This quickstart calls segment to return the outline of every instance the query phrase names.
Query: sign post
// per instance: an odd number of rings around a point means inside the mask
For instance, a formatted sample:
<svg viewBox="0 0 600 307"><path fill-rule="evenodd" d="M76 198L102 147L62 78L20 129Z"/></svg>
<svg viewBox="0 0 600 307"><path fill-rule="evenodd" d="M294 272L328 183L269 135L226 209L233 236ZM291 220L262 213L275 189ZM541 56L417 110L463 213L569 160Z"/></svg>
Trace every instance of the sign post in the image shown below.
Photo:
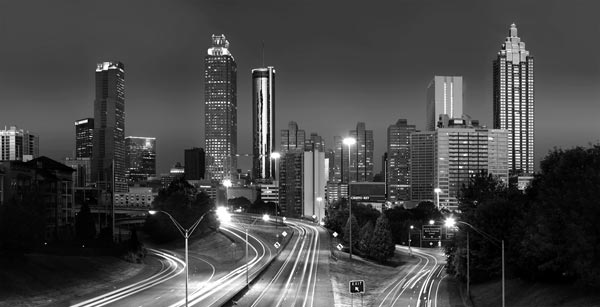
<svg viewBox="0 0 600 307"><path fill-rule="evenodd" d="M353 298L354 294L358 294L357 293L361 295L361 307L362 305L362 297L365 291L365 289L364 280L351 280L349 283L349 291L351 295L351 304L353 304Z"/></svg>

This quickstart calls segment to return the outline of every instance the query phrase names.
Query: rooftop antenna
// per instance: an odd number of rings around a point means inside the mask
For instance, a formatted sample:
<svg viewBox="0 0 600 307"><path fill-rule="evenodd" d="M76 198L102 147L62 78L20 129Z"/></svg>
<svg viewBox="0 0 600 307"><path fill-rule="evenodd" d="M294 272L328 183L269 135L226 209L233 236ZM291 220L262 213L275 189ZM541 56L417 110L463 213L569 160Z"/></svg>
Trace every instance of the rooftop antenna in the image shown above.
<svg viewBox="0 0 600 307"><path fill-rule="evenodd" d="M262 67L265 67L264 54L265 47L264 40L262 42Z"/></svg>

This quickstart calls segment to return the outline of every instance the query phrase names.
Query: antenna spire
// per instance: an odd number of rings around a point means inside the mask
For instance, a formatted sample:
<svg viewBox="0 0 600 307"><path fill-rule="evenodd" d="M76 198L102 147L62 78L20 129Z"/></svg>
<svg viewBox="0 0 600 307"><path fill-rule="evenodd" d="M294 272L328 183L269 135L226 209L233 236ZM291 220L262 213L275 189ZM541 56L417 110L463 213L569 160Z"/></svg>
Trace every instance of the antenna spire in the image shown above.
<svg viewBox="0 0 600 307"><path fill-rule="evenodd" d="M265 47L264 40L262 42L262 67L265 67L265 63L264 58Z"/></svg>

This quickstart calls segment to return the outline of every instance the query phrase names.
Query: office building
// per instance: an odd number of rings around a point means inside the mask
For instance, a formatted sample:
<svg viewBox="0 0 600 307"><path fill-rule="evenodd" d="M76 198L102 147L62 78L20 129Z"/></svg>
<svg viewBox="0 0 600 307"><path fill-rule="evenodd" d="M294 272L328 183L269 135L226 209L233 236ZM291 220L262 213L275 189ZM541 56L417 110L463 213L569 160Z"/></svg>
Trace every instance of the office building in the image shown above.
<svg viewBox="0 0 600 307"><path fill-rule="evenodd" d="M149 177L156 177L156 139L152 137L142 137L128 136L126 139L127 157L126 164L126 176L128 180L128 183L132 184L147 181Z"/></svg>
<svg viewBox="0 0 600 307"><path fill-rule="evenodd" d="M320 152L325 152L325 143L323 138L316 133L311 133L309 137L306 141L305 144L305 151L308 151L317 150Z"/></svg>
<svg viewBox="0 0 600 307"><path fill-rule="evenodd" d="M206 152L205 167L208 179L220 181L230 177L237 168L237 68L236 63L229 50L229 43L224 35L212 35L212 44L205 59L205 145Z"/></svg>
<svg viewBox="0 0 600 307"><path fill-rule="evenodd" d="M427 91L426 126L426 131L431 131L435 130L439 115L446 114L451 118L460 117L463 113L463 81L461 76L435 76L428 86Z"/></svg>
<svg viewBox="0 0 600 307"><path fill-rule="evenodd" d="M366 130L365 123L359 122L355 130L350 130L350 136L356 139L356 144L350 146L350 155L349 178L350 182L354 181L359 182L368 182L373 181L373 172L374 162L373 158L374 148L373 130Z"/></svg>
<svg viewBox="0 0 600 307"><path fill-rule="evenodd" d="M79 120L75 121L76 144L75 153L75 158L91 158L93 153L93 140L94 122L94 118L86 118Z"/></svg>
<svg viewBox="0 0 600 307"><path fill-rule="evenodd" d="M39 156L39 138L28 131L22 129L18 129L15 125L9 127L5 127L4 130L0 130L0 160L7 161L29 161Z"/></svg>
<svg viewBox="0 0 600 307"><path fill-rule="evenodd" d="M494 101L493 110L494 129L504 129L508 131L508 145L509 167L512 175L522 175L533 174L534 170L534 59L525 48L525 44L518 36L516 24L512 24L508 36L503 44L494 62L493 69L494 73L493 83Z"/></svg>
<svg viewBox="0 0 600 307"><path fill-rule="evenodd" d="M275 71L274 67L252 69L253 111L253 179L259 181L272 180L274 177L274 161L271 160L271 154L274 150L275 138Z"/></svg>
<svg viewBox="0 0 600 307"><path fill-rule="evenodd" d="M403 201L407 201L411 199L410 188L410 138L410 134L416 131L414 125L409 125L406 119L400 119L394 124L389 126L387 132L387 153L386 158L387 162L384 166L386 179L386 188L388 200L392 202Z"/></svg>
<svg viewBox="0 0 600 307"><path fill-rule="evenodd" d="M410 134L410 167L411 199L416 201L425 200L433 200L434 186L434 162L435 156L434 152L435 136L435 132L431 131L418 131Z"/></svg>
<svg viewBox="0 0 600 307"><path fill-rule="evenodd" d="M201 148L193 148L189 149L186 149L184 155L184 163L185 175L187 180L200 180L205 178L205 151Z"/></svg>
<svg viewBox="0 0 600 307"><path fill-rule="evenodd" d="M96 94L94 104L94 128L92 162L92 176L98 183L100 188L114 192L127 192L128 187L125 175L126 154L125 137L125 80L124 65L119 61L97 63L96 74Z"/></svg>
<svg viewBox="0 0 600 307"><path fill-rule="evenodd" d="M281 144L280 150L282 155L288 152L300 152L304 151L306 138L305 131L298 129L297 123L291 120L288 125L288 129L282 129L281 132L280 144Z"/></svg>
<svg viewBox="0 0 600 307"><path fill-rule="evenodd" d="M334 158L333 163L329 165L333 169L332 174L334 176L330 176L330 181L334 183L348 182L348 155L347 146L343 144L343 138L340 136L334 136Z"/></svg>

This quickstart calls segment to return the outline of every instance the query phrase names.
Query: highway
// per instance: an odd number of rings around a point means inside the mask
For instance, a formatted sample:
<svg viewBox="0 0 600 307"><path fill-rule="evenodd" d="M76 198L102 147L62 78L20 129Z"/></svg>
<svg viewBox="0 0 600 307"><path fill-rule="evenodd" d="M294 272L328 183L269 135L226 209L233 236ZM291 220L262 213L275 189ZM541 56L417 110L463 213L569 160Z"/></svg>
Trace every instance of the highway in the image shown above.
<svg viewBox="0 0 600 307"><path fill-rule="evenodd" d="M417 307L426 307L449 306L450 304L447 295L439 295L445 292L446 284L443 282L447 275L444 268L445 264L445 256L442 250L437 248L411 248L410 252L406 246L397 245L395 250L407 254L412 254L414 258L409 265L405 265L398 277L387 285L377 301L377 307L394 307L398 306Z"/></svg>
<svg viewBox="0 0 600 307"><path fill-rule="evenodd" d="M331 281L329 274L329 236L326 230L316 225L315 223L288 219L286 224L293 229L293 238L254 284L252 284L251 289L235 303L240 306L309 306L334 306Z"/></svg>

